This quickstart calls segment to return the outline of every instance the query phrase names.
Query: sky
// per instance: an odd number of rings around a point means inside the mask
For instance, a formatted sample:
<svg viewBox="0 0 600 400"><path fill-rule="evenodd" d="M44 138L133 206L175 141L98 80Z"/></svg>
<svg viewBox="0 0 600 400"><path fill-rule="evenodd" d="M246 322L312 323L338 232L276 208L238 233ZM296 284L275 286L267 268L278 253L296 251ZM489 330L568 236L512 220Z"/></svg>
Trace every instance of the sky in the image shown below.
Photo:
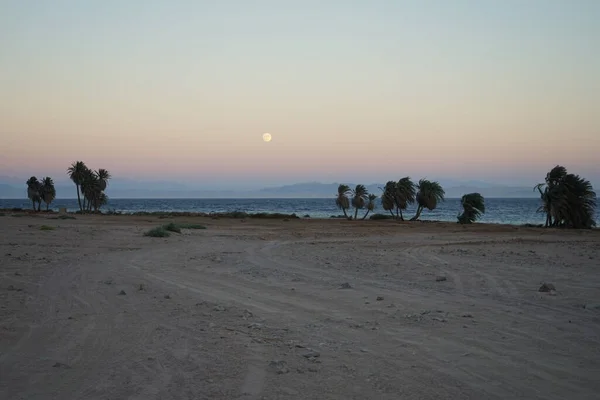
<svg viewBox="0 0 600 400"><path fill-rule="evenodd" d="M451 1L353 0L214 0L210 1L106 0L4 0L0 2L0 176L60 175L72 161L83 160L92 168L105 168L122 178L192 182L209 187L257 186L308 181L333 182L379 182L404 176L459 179L529 185L541 181L548 170L558 163L597 182L600 177L600 38L600 0L457 0ZM272 133L271 143L261 140L264 132Z"/></svg>

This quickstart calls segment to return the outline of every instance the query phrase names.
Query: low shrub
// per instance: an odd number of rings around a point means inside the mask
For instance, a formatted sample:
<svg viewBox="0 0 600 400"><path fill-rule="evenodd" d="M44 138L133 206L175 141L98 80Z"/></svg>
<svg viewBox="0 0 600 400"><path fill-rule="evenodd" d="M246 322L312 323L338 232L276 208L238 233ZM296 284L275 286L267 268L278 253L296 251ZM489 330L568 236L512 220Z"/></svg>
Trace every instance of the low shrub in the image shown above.
<svg viewBox="0 0 600 400"><path fill-rule="evenodd" d="M58 215L60 216L52 217L50 219L67 220L75 220L76 218L76 217L69 215Z"/></svg>
<svg viewBox="0 0 600 400"><path fill-rule="evenodd" d="M168 223L170 224L163 225L162 228L167 231L178 233L181 233L181 230L179 226L174 223Z"/></svg>
<svg viewBox="0 0 600 400"><path fill-rule="evenodd" d="M202 225L198 224L188 223L181 223L176 225L181 229L206 229L206 227Z"/></svg>
<svg viewBox="0 0 600 400"><path fill-rule="evenodd" d="M51 226L45 225L41 225L39 229L43 231L50 231L55 229L56 228Z"/></svg>
<svg viewBox="0 0 600 400"><path fill-rule="evenodd" d="M153 237L161 237L161 238L165 237L169 237L170 235L169 231L168 231L162 226L161 226L149 230L144 233L144 236Z"/></svg>

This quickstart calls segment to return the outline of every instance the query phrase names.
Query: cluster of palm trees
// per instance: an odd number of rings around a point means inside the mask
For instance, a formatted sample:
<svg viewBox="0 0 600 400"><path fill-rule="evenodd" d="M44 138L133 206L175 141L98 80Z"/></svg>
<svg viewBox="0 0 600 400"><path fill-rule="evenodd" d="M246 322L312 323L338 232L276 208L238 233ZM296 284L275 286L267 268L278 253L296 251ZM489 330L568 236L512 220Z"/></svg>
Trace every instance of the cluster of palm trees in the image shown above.
<svg viewBox="0 0 600 400"><path fill-rule="evenodd" d="M418 220L424 208L430 210L434 210L440 202L444 201L445 192L439 182L422 179L416 184L412 181L410 177L405 177L397 181L388 181L382 190L381 201L383 209L390 212L393 218L404 221L403 211L411 204L417 204L417 209L416 214L410 220ZM361 219L365 219L375 206L375 200L377 196L369 193L364 185L357 185L355 189L351 189L348 185L340 184L337 191L336 204L343 212L345 217L351 219L348 215L347 210L352 206L355 210L353 219L357 220L358 210L366 207L367 211Z"/></svg>
<svg viewBox="0 0 600 400"><path fill-rule="evenodd" d="M580 229L583 228L591 228L597 225L594 219L596 207L596 195L590 182L579 175L569 173L565 167L558 165L548 172L545 178L545 182L535 186L534 189L539 191L541 197L542 203L538 211L546 214L545 227L560 227Z"/></svg>
<svg viewBox="0 0 600 400"><path fill-rule="evenodd" d="M108 184L108 181L111 177L110 173L105 169L92 170L86 166L84 162L80 161L75 161L67 170L69 177L76 186L78 202L81 212L92 211L97 211L108 202L108 197L104 192Z"/></svg>
<svg viewBox="0 0 600 400"><path fill-rule="evenodd" d="M49 206L56 197L56 190L52 178L48 177L38 180L34 175L26 181L28 198L32 201L33 211L40 211L42 202L46 203L46 210L49 210Z"/></svg>
<svg viewBox="0 0 600 400"><path fill-rule="evenodd" d="M347 210L352 206L355 210L353 219L357 220L359 209L363 209L366 207L366 213L362 216L363 221L375 207L375 201L378 197L373 194L369 194L367 189L364 185L360 184L355 187L355 189L351 189L348 185L340 184L338 188L338 194L336 198L336 205L343 211L344 215L347 219L352 219L352 217L348 215Z"/></svg>
<svg viewBox="0 0 600 400"><path fill-rule="evenodd" d="M416 184L412 181L410 177L405 177L397 181L388 181L382 190L383 191L382 200L382 206L384 210L389 211L391 215L400 220L404 221L403 211L407 209L409 205L416 204L417 208L415 215L409 220L413 221L419 219L424 208L426 208L431 211L435 209L439 203L445 200L445 192L439 182L422 179Z"/></svg>

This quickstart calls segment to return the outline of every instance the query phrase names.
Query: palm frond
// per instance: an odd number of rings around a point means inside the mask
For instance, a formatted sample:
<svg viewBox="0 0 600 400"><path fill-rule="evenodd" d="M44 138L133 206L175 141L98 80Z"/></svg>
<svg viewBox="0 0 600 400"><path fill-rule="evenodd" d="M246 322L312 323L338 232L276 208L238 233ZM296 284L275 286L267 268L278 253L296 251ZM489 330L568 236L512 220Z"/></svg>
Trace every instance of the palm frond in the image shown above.
<svg viewBox="0 0 600 400"><path fill-rule="evenodd" d="M445 201L445 192L441 185L436 181L430 181L426 179L421 179L417 185L418 191L416 195L416 200L419 206L429 209L430 211L435 209L439 202Z"/></svg>

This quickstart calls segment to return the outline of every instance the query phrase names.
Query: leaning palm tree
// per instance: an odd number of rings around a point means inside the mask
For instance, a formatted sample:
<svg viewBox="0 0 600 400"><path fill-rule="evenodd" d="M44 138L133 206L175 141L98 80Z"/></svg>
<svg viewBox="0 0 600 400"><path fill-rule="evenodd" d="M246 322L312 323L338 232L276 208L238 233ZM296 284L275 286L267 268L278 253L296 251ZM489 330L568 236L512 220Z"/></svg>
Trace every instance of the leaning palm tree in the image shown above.
<svg viewBox="0 0 600 400"><path fill-rule="evenodd" d="M404 221L402 210L406 210L409 204L413 204L416 199L416 190L415 186L410 177L404 177L399 180L396 184L395 196L397 209L397 215L399 211L399 216L400 220Z"/></svg>
<svg viewBox="0 0 600 400"><path fill-rule="evenodd" d="M350 206L350 202L348 197L351 193L351 190L349 186L341 183L338 187L338 191L336 199L336 203L337 207L343 211L345 217L348 218L347 211Z"/></svg>
<svg viewBox="0 0 600 400"><path fill-rule="evenodd" d="M352 198L351 202L353 207L355 208L354 219L357 220L358 210L364 208L368 199L368 195L369 195L368 191L364 185L358 184L352 192Z"/></svg>
<svg viewBox="0 0 600 400"><path fill-rule="evenodd" d="M41 184L36 177L32 176L26 181L28 198L32 201L32 206L34 211L36 211L36 204L38 204L37 211L39 211L41 207L41 194L40 192L41 188Z"/></svg>
<svg viewBox="0 0 600 400"><path fill-rule="evenodd" d="M596 206L596 195L590 182L576 174L568 173L566 168L558 165L546 174L545 183L536 185L534 189L539 191L542 200L542 204L538 211L546 213L546 227L586 228L590 228L596 225L594 218Z"/></svg>
<svg viewBox="0 0 600 400"><path fill-rule="evenodd" d="M377 199L377 195L373 194L369 194L368 197L368 202L366 208L367 210L365 214L362 219L364 221L369 214L369 213L373 211L375 207L375 200Z"/></svg>
<svg viewBox="0 0 600 400"><path fill-rule="evenodd" d="M382 206L384 210L389 211L392 217L396 217L393 212L396 207L395 195L396 191L396 182L392 181L388 181L384 188L379 188L383 192L381 198Z"/></svg>
<svg viewBox="0 0 600 400"><path fill-rule="evenodd" d="M477 193L470 193L462 196L461 200L461 204L463 208L463 213L458 216L458 222L462 224L470 224L474 222L481 217L481 215L485 213L485 203L484 198L481 194Z"/></svg>
<svg viewBox="0 0 600 400"><path fill-rule="evenodd" d="M49 206L56 197L56 192L53 180L49 177L45 177L41 182L41 186L40 193L42 199L46 205L46 210L49 211Z"/></svg>
<svg viewBox="0 0 600 400"><path fill-rule="evenodd" d="M84 162L80 161L77 161L72 163L72 164L67 170L70 179L75 183L77 192L78 203L81 211L84 209L81 200L80 191L81 193L81 184L88 169Z"/></svg>
<svg viewBox="0 0 600 400"><path fill-rule="evenodd" d="M418 191L416 195L417 209L415 216L411 218L411 222L419 219L423 209L426 208L431 211L437 207L438 203L444 201L445 192L440 184L436 181L430 181L422 178L417 185Z"/></svg>
<svg viewBox="0 0 600 400"><path fill-rule="evenodd" d="M101 168L94 172L99 180L100 189L103 191L107 189L106 188L108 184L108 180L112 178L108 170L104 169Z"/></svg>

